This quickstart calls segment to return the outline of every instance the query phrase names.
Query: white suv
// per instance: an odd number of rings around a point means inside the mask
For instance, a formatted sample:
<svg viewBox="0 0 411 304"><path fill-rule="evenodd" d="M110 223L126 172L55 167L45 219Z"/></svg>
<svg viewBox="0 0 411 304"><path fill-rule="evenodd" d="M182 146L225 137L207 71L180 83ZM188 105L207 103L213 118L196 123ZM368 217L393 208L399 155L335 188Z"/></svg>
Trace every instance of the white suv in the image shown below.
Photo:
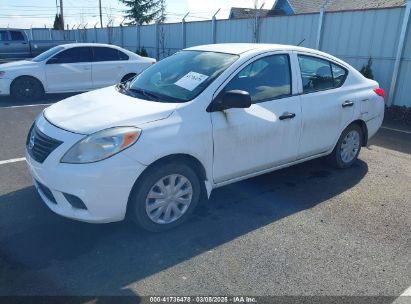
<svg viewBox="0 0 411 304"><path fill-rule="evenodd" d="M381 125L384 113L384 92L375 81L367 79L348 64L332 56L315 50L284 45L242 44L220 44L193 47L182 51L152 66L131 82L86 93L69 98L47 108L35 121L27 139L27 161L37 189L41 197L54 212L67 217L83 221L100 223L123 220L127 214L146 230L161 231L178 225L190 215L200 199L208 197L213 189L241 180L326 155L338 167L343 168L351 166L368 139L375 134Z"/></svg>

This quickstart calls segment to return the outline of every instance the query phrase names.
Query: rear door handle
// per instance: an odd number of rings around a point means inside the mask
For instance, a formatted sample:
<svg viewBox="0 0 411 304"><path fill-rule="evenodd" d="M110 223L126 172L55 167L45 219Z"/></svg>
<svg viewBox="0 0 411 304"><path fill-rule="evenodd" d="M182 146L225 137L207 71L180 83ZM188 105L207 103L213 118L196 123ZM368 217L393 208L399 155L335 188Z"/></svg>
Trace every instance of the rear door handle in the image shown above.
<svg viewBox="0 0 411 304"><path fill-rule="evenodd" d="M291 119L295 117L297 115L294 113L286 112L282 114L279 118L280 120Z"/></svg>
<svg viewBox="0 0 411 304"><path fill-rule="evenodd" d="M354 103L353 101L346 100L348 101L345 101L342 105L343 108L347 107L351 107L355 104Z"/></svg>

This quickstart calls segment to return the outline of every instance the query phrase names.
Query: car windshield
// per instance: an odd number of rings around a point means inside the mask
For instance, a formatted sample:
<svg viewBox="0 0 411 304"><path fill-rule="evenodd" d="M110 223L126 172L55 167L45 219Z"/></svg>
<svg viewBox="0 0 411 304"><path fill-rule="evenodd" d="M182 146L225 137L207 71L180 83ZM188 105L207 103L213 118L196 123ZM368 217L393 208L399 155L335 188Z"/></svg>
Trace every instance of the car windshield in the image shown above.
<svg viewBox="0 0 411 304"><path fill-rule="evenodd" d="M206 88L225 70L240 56L231 54L200 51L181 51L167 58L152 66L133 80L124 92L134 96L136 94L140 98L162 102L186 102L192 100L197 96Z"/></svg>
<svg viewBox="0 0 411 304"><path fill-rule="evenodd" d="M45 60L49 58L54 55L60 51L64 49L64 48L60 46L56 46L44 52L30 60L36 62L40 62Z"/></svg>

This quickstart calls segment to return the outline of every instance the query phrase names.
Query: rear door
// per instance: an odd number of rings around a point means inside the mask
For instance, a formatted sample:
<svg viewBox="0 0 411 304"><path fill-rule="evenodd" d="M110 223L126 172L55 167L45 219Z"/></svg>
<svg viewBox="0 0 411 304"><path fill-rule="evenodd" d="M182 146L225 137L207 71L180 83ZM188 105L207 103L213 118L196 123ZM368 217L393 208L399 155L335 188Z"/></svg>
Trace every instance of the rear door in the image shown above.
<svg viewBox="0 0 411 304"><path fill-rule="evenodd" d="M249 92L253 103L250 108L242 109L231 109L211 113L213 131L214 151L213 173L214 181L219 183L271 168L283 164L294 161L297 156L301 124L300 97L293 94L296 84L290 65L290 55L281 53L261 56L245 66L225 85L222 91L240 90Z"/></svg>
<svg viewBox="0 0 411 304"><path fill-rule="evenodd" d="M128 64L129 56L121 51L114 48L104 47L92 47L93 53L92 74L93 84L93 88L97 88L106 87L117 83L121 81L122 77L126 75L127 71L126 66Z"/></svg>
<svg viewBox="0 0 411 304"><path fill-rule="evenodd" d="M22 31L12 30L9 31L10 35L10 39L9 43L10 45L10 49L13 54L14 59L15 58L28 58L30 57L29 46L27 41Z"/></svg>
<svg viewBox="0 0 411 304"><path fill-rule="evenodd" d="M353 118L356 100L350 96L349 88L342 87L348 72L345 68L324 58L309 54L300 54L298 56L298 67L300 71L300 84L302 116L302 131L299 152L299 158L305 158L328 151L333 148L343 129Z"/></svg>
<svg viewBox="0 0 411 304"><path fill-rule="evenodd" d="M45 65L47 84L47 92L70 92L91 90L93 88L92 83L91 69L92 63L91 51L90 47L72 47L57 54L48 60Z"/></svg>

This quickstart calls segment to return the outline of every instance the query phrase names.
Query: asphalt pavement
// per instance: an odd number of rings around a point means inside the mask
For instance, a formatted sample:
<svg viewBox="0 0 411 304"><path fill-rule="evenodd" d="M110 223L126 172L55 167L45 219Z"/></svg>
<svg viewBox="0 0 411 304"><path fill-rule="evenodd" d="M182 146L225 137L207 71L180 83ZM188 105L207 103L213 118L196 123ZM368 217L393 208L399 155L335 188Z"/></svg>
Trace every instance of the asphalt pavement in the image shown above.
<svg viewBox="0 0 411 304"><path fill-rule="evenodd" d="M362 149L359 160L353 167L345 170L333 169L319 159L227 186L214 191L210 200L201 204L190 221L173 230L159 234L144 232L127 222L100 225L81 223L57 216L46 207L34 189L24 161L1 162L24 157L24 143L32 121L47 106L42 103L51 103L62 97L54 96L35 105L20 104L0 98L0 296L29 295L76 295L101 300L103 296L186 295L273 295L300 296L386 296L397 298L411 286L411 128L393 125L387 122L367 148Z"/></svg>

